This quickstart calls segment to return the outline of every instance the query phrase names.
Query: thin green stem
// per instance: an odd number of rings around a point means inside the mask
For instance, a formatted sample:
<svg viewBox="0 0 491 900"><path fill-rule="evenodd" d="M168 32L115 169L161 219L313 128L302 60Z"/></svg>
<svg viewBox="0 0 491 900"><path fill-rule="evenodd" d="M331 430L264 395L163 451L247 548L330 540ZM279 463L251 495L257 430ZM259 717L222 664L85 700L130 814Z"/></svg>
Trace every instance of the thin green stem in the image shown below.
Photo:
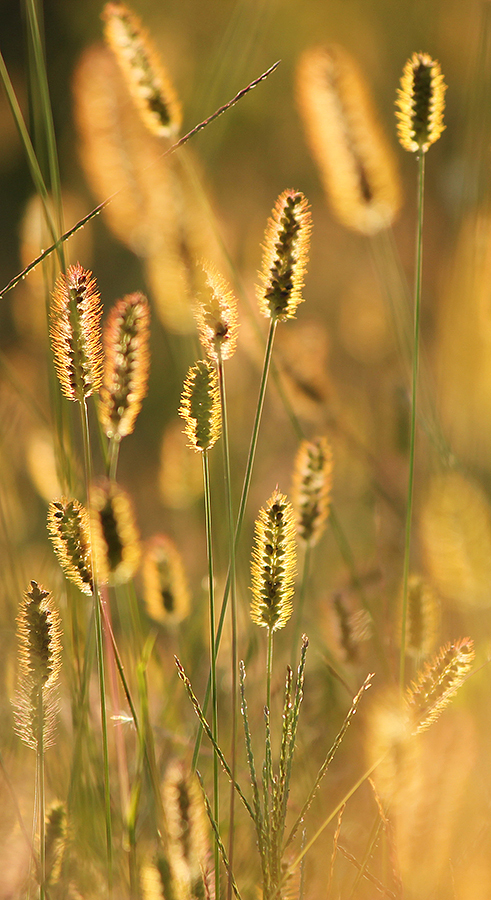
<svg viewBox="0 0 491 900"><path fill-rule="evenodd" d="M418 178L418 214L416 248L415 296L413 358L412 365L412 394L408 490L406 519L403 576L403 593L401 627L400 671L400 689L404 691L405 678L406 628L407 622L408 588L413 500L415 449L416 415L418 375L420 318L422 262L422 247L424 196L424 178L425 154L421 151L419 155Z"/></svg>
<svg viewBox="0 0 491 900"><path fill-rule="evenodd" d="M230 791L228 860L229 864L227 886L227 900L231 900L233 891L232 876L234 860L235 789L233 783L236 779L237 718L238 690L237 676L238 670L237 617L234 528L232 502L228 424L224 366L222 359L219 355L218 366L218 375L221 407L223 460L227 511L229 554L229 564L231 591L232 653L231 651L232 711L231 766L232 780Z"/></svg>
<svg viewBox="0 0 491 900"><path fill-rule="evenodd" d="M37 714L38 719L37 740L37 757L36 761L37 765L38 799L39 807L38 811L39 819L39 870L40 900L45 900L46 864L45 821L45 755L44 732L44 708L42 687L40 687L38 695Z"/></svg>
<svg viewBox="0 0 491 900"><path fill-rule="evenodd" d="M264 401L271 359L277 320L272 318L268 335L262 374L256 411L247 461L235 530L234 545L234 555L237 548L243 522L251 480ZM231 585L231 571L229 570L223 597L216 635L216 645L218 649L220 642ZM195 772L203 731L200 726L196 739L191 769ZM202 710L206 712L211 690L209 676Z"/></svg>
<svg viewBox="0 0 491 900"><path fill-rule="evenodd" d="M117 472L118 461L119 457L120 441L114 438L110 438L107 464L108 476L111 481L115 481Z"/></svg>
<svg viewBox="0 0 491 900"><path fill-rule="evenodd" d="M208 567L209 602L210 616L210 657L212 704L212 732L215 743L218 744L218 705L216 667L216 637L215 614L214 579L213 564L210 479L208 454L205 450L202 455L203 463L204 496L205 508L205 521ZM219 822L219 760L215 751L213 763L213 815L215 822ZM214 846L215 881L217 900L220 898L220 854L216 840Z"/></svg>
<svg viewBox="0 0 491 900"><path fill-rule="evenodd" d="M302 622L304 601L308 582L310 565L311 551L311 546L309 541L305 547L303 565L301 586L298 601L296 605L296 617L293 641L292 644L292 659L294 659L300 639L302 630Z"/></svg>
<svg viewBox="0 0 491 900"><path fill-rule="evenodd" d="M267 662L267 679L266 700L266 704L269 711L271 710L271 683L272 671L273 649L273 630L270 628L268 628L268 639Z"/></svg>

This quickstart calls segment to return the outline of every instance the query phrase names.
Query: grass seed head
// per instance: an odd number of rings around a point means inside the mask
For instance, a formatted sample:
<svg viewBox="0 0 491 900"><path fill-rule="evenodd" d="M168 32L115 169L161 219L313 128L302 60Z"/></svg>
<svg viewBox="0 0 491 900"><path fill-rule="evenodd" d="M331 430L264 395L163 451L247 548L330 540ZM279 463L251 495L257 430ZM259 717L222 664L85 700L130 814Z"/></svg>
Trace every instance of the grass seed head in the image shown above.
<svg viewBox="0 0 491 900"><path fill-rule="evenodd" d="M102 313L99 294L91 272L82 268L80 264L68 267L66 274L59 275L53 292L50 313L50 333L54 357L54 363L63 394L67 399L80 401L98 391L102 383L103 355L101 337L100 320Z"/></svg>
<svg viewBox="0 0 491 900"><path fill-rule="evenodd" d="M400 143L409 152L426 152L439 137L444 129L443 120L446 86L444 82L439 63L425 53L413 53L412 57L406 62L396 103L397 130Z"/></svg>
<svg viewBox="0 0 491 900"><path fill-rule="evenodd" d="M412 574L408 580L408 586L405 645L406 651L411 657L426 657L433 649L437 635L439 623L439 607L437 599L429 584L420 575ZM399 622L399 640L401 635L401 622ZM402 592L400 606L402 611Z"/></svg>
<svg viewBox="0 0 491 900"><path fill-rule="evenodd" d="M221 421L218 382L216 372L209 362L202 360L193 365L189 370L182 393L179 413L185 421L185 432L190 442L190 446L197 451L208 451L216 442L220 434Z"/></svg>
<svg viewBox="0 0 491 900"><path fill-rule="evenodd" d="M255 526L255 538L251 564L252 586L251 616L254 623L274 631L284 627L290 618L293 608L292 603L296 565L295 534L295 516L291 505L285 496L276 488L266 506L260 510Z"/></svg>
<svg viewBox="0 0 491 900"><path fill-rule="evenodd" d="M305 440L301 443L296 457L294 470L292 498L296 516L298 537L305 544L316 545L323 531L328 516L332 481L332 453L330 445L325 437L319 437L311 441Z"/></svg>
<svg viewBox="0 0 491 900"><path fill-rule="evenodd" d="M337 45L312 47L304 53L299 63L297 75L297 90L298 102L311 152L319 168L322 181L333 211L344 225L363 234L374 234L390 226L397 215L401 202L401 191L395 160L391 149L380 127L365 80L356 63L345 50Z"/></svg>
<svg viewBox="0 0 491 900"><path fill-rule="evenodd" d="M229 359L235 352L237 341L237 301L225 280L214 266L209 263L203 263L203 269L205 273L208 290L202 293L195 307L195 314L198 326L200 340L209 357L215 361Z"/></svg>
<svg viewBox="0 0 491 900"><path fill-rule="evenodd" d="M140 560L140 547L139 536L130 499L126 492L113 482L105 482L92 490L91 505L91 525L98 576L101 582L113 585L125 583L131 579L137 570Z"/></svg>
<svg viewBox="0 0 491 900"><path fill-rule="evenodd" d="M475 654L472 640L467 637L458 641L444 645L434 659L428 662L408 691L407 696L408 706L411 714L414 732L421 732L434 722L462 684L471 668Z"/></svg>
<svg viewBox="0 0 491 900"><path fill-rule="evenodd" d="M162 624L179 623L188 616L190 605L190 594L184 567L180 554L172 541L164 535L156 535L148 543L144 552L142 567L142 571L144 586L144 598L149 616Z"/></svg>
<svg viewBox="0 0 491 900"><path fill-rule="evenodd" d="M52 595L36 582L31 581L29 590L25 594L17 619L17 629L19 645L19 688L14 706L17 733L26 744L34 749L38 747L39 731L43 729L43 742L45 747L53 743L56 717L58 709L57 686L61 662L61 627L59 615L53 603ZM41 712L42 722L38 721Z"/></svg>
<svg viewBox="0 0 491 900"><path fill-rule="evenodd" d="M82 592L89 595L92 593L90 523L88 512L76 499L62 499L50 502L48 510L47 523L48 532L60 564L67 578L77 585Z"/></svg>
<svg viewBox="0 0 491 900"><path fill-rule="evenodd" d="M137 292L120 299L110 312L104 332L105 357L104 380L101 392L100 417L102 425L107 436L119 440L133 431L136 419L147 391L149 364L149 307L146 299L141 293Z"/></svg>
<svg viewBox="0 0 491 900"><path fill-rule="evenodd" d="M123 74L132 97L140 112L142 119L151 132L160 137L174 137L180 129L182 116L179 102L154 46L147 33L142 27L140 20L122 3L109 2L104 8L102 15L105 22L105 40L114 53Z"/></svg>
<svg viewBox="0 0 491 900"><path fill-rule="evenodd" d="M259 276L262 284L257 287L257 297L261 313L266 317L275 320L284 321L295 316L298 305L303 302L302 291L307 263L311 229L311 218L307 200L301 192L287 189L278 197L266 230L263 248L263 266Z"/></svg>

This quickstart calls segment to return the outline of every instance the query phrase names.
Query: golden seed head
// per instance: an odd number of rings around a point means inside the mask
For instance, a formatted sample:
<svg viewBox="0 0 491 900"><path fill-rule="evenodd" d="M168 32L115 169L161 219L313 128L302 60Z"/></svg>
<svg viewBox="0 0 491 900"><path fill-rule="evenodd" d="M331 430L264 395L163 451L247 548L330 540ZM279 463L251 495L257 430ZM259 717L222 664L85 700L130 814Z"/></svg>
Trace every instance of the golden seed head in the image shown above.
<svg viewBox="0 0 491 900"><path fill-rule="evenodd" d="M50 312L50 333L54 358L54 363L63 394L67 399L80 401L98 391L102 382L103 356L101 340L100 320L102 312L99 294L91 272L83 269L79 263L68 268L66 274L59 274L53 294Z"/></svg>
<svg viewBox="0 0 491 900"><path fill-rule="evenodd" d="M215 361L229 359L235 352L237 341L237 301L226 281L213 265L206 262L201 265L205 273L208 291L202 293L195 307L195 313L201 342L208 355Z"/></svg>
<svg viewBox="0 0 491 900"><path fill-rule="evenodd" d="M406 62L396 103L397 128L399 140L403 148L411 152L426 151L440 136L444 129L443 118L445 103L444 95L447 88L444 82L439 63L425 53L413 53L412 57Z"/></svg>
<svg viewBox="0 0 491 900"><path fill-rule="evenodd" d="M179 867L191 889L189 896L194 897L202 895L203 887L201 874L206 865L209 850L208 839L208 823L201 791L196 777L187 773L183 764L178 761L172 761L167 767L162 786L162 799L166 812L169 862L176 868L176 875ZM201 891L199 895L192 890L199 884L201 879Z"/></svg>
<svg viewBox="0 0 491 900"><path fill-rule="evenodd" d="M303 302L302 291L307 264L311 227L311 219L308 202L301 192L287 189L278 197L266 230L263 248L263 266L259 275L261 283L256 290L260 311L265 317L280 321L284 321L295 316L298 305Z"/></svg>
<svg viewBox="0 0 491 900"><path fill-rule="evenodd" d="M342 47L332 45L309 48L300 59L297 75L297 92L299 109L304 122L308 144L319 169L324 188L333 211L344 225L364 234L374 234L390 226L397 215L401 202L401 193L396 164L392 151L380 126L366 82L356 63Z"/></svg>
<svg viewBox="0 0 491 900"><path fill-rule="evenodd" d="M105 39L115 55L133 99L139 110L143 121L150 131L160 137L174 137L180 129L182 117L180 105L155 48L146 31L142 28L140 20L122 3L110 2L104 8L102 15L105 22Z"/></svg>
<svg viewBox="0 0 491 900"><path fill-rule="evenodd" d="M67 577L78 586L83 593L90 595L92 591L90 524L88 512L77 500L62 498L49 504L47 520L48 533L61 566Z"/></svg>
<svg viewBox="0 0 491 900"><path fill-rule="evenodd" d="M292 500L296 515L298 537L304 543L313 546L317 543L323 531L329 513L329 509L332 480L332 453L330 445L325 437L319 437L311 441L305 440L301 443L296 457L293 480Z"/></svg>
<svg viewBox="0 0 491 900"><path fill-rule="evenodd" d="M292 506L276 487L265 508L261 509L255 524L255 541L252 556L251 572L252 582L251 619L257 624L274 631L285 626L293 612L292 600L294 592L294 579L296 568L295 529L295 518Z"/></svg>
<svg viewBox="0 0 491 900"><path fill-rule="evenodd" d="M56 884L60 876L62 862L67 840L67 821L66 808L64 803L60 801L54 801L46 811L45 824L46 875L47 882L50 886Z"/></svg>
<svg viewBox="0 0 491 900"><path fill-rule="evenodd" d="M113 482L105 482L93 489L91 497L91 525L98 576L100 581L112 585L126 583L134 576L140 561L140 547L139 536L130 499L126 492Z"/></svg>
<svg viewBox="0 0 491 900"><path fill-rule="evenodd" d="M14 707L17 733L26 744L35 749L38 745L39 731L42 726L44 747L53 744L55 721L58 708L57 685L61 662L61 627L59 615L53 603L52 595L34 581L31 581L30 588L25 594L17 619L17 628L19 644L19 688Z"/></svg>
<svg viewBox="0 0 491 900"><path fill-rule="evenodd" d="M220 403L218 383L216 372L209 362L202 360L193 365L189 370L183 389L179 413L185 420L185 432L190 442L190 446L197 451L207 451L213 446L220 435L221 422Z"/></svg>
<svg viewBox="0 0 491 900"><path fill-rule="evenodd" d="M179 623L189 614L190 600L189 589L182 559L173 542L164 535L156 535L148 542L143 556L142 569L144 588L144 599L149 616L162 624Z"/></svg>
<svg viewBox="0 0 491 900"><path fill-rule="evenodd" d="M405 636L405 643L406 653L414 658L427 656L433 649L436 639L439 623L439 605L434 592L428 583L419 575L411 574L408 580L407 605ZM402 592L401 590L400 606L402 614ZM401 626L399 632L399 641L401 636Z"/></svg>
<svg viewBox="0 0 491 900"><path fill-rule="evenodd" d="M104 331L105 364L104 369L104 380L101 392L100 417L102 426L107 436L119 440L133 431L136 419L147 391L149 364L149 307L146 299L141 293L137 292L126 296L117 302L110 312Z"/></svg>
<svg viewBox="0 0 491 900"><path fill-rule="evenodd" d="M468 638L444 645L434 659L427 663L407 692L407 700L412 719L414 733L423 731L436 719L462 684L471 668L475 654L472 640Z"/></svg>

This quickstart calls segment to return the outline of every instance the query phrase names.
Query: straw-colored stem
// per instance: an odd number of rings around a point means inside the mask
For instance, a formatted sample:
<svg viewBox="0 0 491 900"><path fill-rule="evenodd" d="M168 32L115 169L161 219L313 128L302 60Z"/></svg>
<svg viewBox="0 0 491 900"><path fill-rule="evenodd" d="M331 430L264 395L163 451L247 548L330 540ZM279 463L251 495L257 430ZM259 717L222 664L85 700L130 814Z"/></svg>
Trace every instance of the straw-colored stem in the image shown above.
<svg viewBox="0 0 491 900"><path fill-rule="evenodd" d="M40 900L45 900L46 864L45 821L45 757L44 734L44 717L43 698L42 687L39 688L37 707L38 726L37 735L37 752L36 761L37 775L38 793L39 849L39 870Z"/></svg>
<svg viewBox="0 0 491 900"><path fill-rule="evenodd" d="M218 707L216 665L216 637L214 584L212 538L211 515L211 498L209 464L208 454L206 450L202 453L203 465L204 495L205 507L205 524L208 562L209 605L210 611L210 661L212 705L212 732L215 743L218 743ZM215 752L213 764L213 815L215 822L219 822L219 786L218 782L219 766L219 760ZM215 841L214 848L214 856L216 895L217 900L220 898L220 857L218 845Z"/></svg>
<svg viewBox="0 0 491 900"><path fill-rule="evenodd" d="M102 602L98 591L97 576L93 558L91 557L92 578L97 658L100 698L101 723L103 750L104 791L105 805L105 815L107 858L107 874L109 893L112 894L113 868L111 808L110 791L109 762L107 720L104 661L104 651L102 621ZM90 509L90 486L92 474L92 466L88 418L86 400L82 399L80 403L81 423L83 440L85 483L87 504Z"/></svg>
<svg viewBox="0 0 491 900"><path fill-rule="evenodd" d="M108 471L108 476L111 481L116 481L116 477L119 455L120 441L114 438L110 438L107 463Z"/></svg>
<svg viewBox="0 0 491 900"><path fill-rule="evenodd" d="M254 461L268 377L270 367L277 320L272 318L268 335L255 418L252 433L236 524L234 542L234 555L236 551L241 531L251 480ZM223 597L216 635L216 643L217 649L220 643L231 584L231 572L229 571ZM201 726L197 734L192 763L192 771L196 768L203 730ZM205 715L210 695L210 679L209 677L203 707Z"/></svg>
<svg viewBox="0 0 491 900"><path fill-rule="evenodd" d="M231 900L233 889L234 840L235 808L235 793L234 782L236 778L237 717L238 686L237 682L238 662L237 627L237 609L235 563L235 548L231 485L230 460L227 409L224 366L220 355L218 362L218 374L221 406L223 459L227 510L229 552L230 558L229 564L231 591L232 651L231 653L232 711L231 769L232 775L232 781L230 790L228 859L227 900Z"/></svg>
<svg viewBox="0 0 491 900"><path fill-rule="evenodd" d="M413 499L416 417L419 351L419 344L421 292L423 216L424 204L424 177L425 155L421 150L419 155L418 178L418 211L416 251L415 293L414 316L414 333L412 371L412 388L409 465L407 508L405 530L404 564L403 571L403 593L401 627L400 669L400 689L404 691L405 675L406 629L408 598L408 583L410 559L411 534Z"/></svg>
<svg viewBox="0 0 491 900"><path fill-rule="evenodd" d="M294 659L301 636L302 630L302 625L303 609L309 576L311 552L311 545L308 541L305 547L301 584L299 596L296 605L296 617L293 641L292 644L292 659Z"/></svg>

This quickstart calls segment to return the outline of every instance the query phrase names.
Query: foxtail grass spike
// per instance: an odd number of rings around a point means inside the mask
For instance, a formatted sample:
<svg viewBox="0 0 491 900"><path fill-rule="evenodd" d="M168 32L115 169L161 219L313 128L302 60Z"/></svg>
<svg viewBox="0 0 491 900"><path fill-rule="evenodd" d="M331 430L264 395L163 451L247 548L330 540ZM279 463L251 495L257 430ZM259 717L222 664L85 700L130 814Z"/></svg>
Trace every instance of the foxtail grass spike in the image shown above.
<svg viewBox="0 0 491 900"><path fill-rule="evenodd" d="M237 320L237 301L225 280L215 267L209 263L203 263L203 269L205 273L208 290L203 293L196 305L195 312L199 333L200 340L209 357L216 361L229 359L234 353L236 348L238 327Z"/></svg>
<svg viewBox="0 0 491 900"><path fill-rule="evenodd" d="M185 421L185 432L190 442L190 446L197 451L203 452L211 449L220 435L221 417L217 375L211 364L206 361L199 361L189 369L183 389L179 413Z"/></svg>
<svg viewBox="0 0 491 900"><path fill-rule="evenodd" d="M192 898L204 896L204 889L202 872L206 870L209 862L209 845L207 833L208 823L200 787L194 775L186 774L182 763L174 761L167 767L162 786L162 797L166 815L168 839L167 847L170 865L175 867L176 876L180 873L180 880L184 880L187 885L186 894Z"/></svg>
<svg viewBox="0 0 491 900"><path fill-rule="evenodd" d="M296 564L295 537L295 521L293 509L285 496L275 489L265 509L260 510L255 527L255 541L251 564L252 586L251 616L254 623L267 628L273 632L285 626L292 613L292 601L294 590L294 579Z"/></svg>
<svg viewBox="0 0 491 900"><path fill-rule="evenodd" d="M100 582L112 585L126 583L134 576L140 561L140 543L131 502L126 492L113 482L105 482L93 488L91 495L91 526L98 577Z"/></svg>
<svg viewBox="0 0 491 900"><path fill-rule="evenodd" d="M57 686L61 662L61 628L59 615L53 603L52 595L34 581L31 581L30 588L25 594L17 620L17 627L19 646L19 688L14 706L17 733L26 744L34 749L38 748L40 729L42 732L44 749L54 742L55 721L58 709ZM44 720L39 721L40 710Z"/></svg>
<svg viewBox="0 0 491 900"><path fill-rule="evenodd" d="M321 537L329 512L332 478L332 452L329 443L325 437L318 437L312 441L304 440L300 446L296 457L293 480L292 501L296 516L298 538L305 544L315 545Z"/></svg>
<svg viewBox="0 0 491 900"><path fill-rule="evenodd" d="M77 585L84 594L92 595L92 590L90 527L90 521L88 512L77 500L63 498L49 503L47 522L47 527L56 555L67 578Z"/></svg>
<svg viewBox="0 0 491 900"><path fill-rule="evenodd" d="M356 63L343 48L336 45L311 47L302 55L297 71L297 98L311 152L318 166L325 191L334 213L344 225L362 234L373 235L390 226L396 217L401 203L401 191L394 155L380 126L365 80Z"/></svg>
<svg viewBox="0 0 491 900"><path fill-rule="evenodd" d="M425 53L414 53L405 65L396 103L398 108L396 114L398 135L401 146L410 152L426 152L432 144L436 142L444 129L443 121L444 99L446 88L439 63Z"/></svg>
<svg viewBox="0 0 491 900"><path fill-rule="evenodd" d="M263 248L263 265L259 275L261 283L256 290L261 313L266 317L276 321L284 321L295 316L298 305L303 301L302 292L308 256L311 227L311 219L308 202L302 193L288 188L278 197L266 230Z"/></svg>
<svg viewBox="0 0 491 900"><path fill-rule="evenodd" d="M159 137L174 137L180 129L182 116L179 102L151 39L142 27L139 19L124 5L118 2L110 2L105 5L102 15L105 22L104 32L106 41L114 53L135 103L147 128Z"/></svg>
<svg viewBox="0 0 491 900"><path fill-rule="evenodd" d="M443 709L462 684L470 670L475 656L473 642L470 638L465 638L458 641L444 645L435 658L428 663L408 690L407 695L408 706L411 714L414 732L421 732L437 719Z"/></svg>
<svg viewBox="0 0 491 900"><path fill-rule="evenodd" d="M59 801L55 801L50 806L46 812L45 836L46 854L46 877L49 885L56 885L60 876L63 857L67 842L67 817L65 804Z"/></svg>
<svg viewBox="0 0 491 900"><path fill-rule="evenodd" d="M136 418L141 408L142 401L146 394L149 368L149 308L145 297L141 293L136 292L118 301L111 311L104 332L105 363L104 370L104 379L101 395L100 413L101 423L107 436L118 441L123 437L133 432Z"/></svg>
<svg viewBox="0 0 491 900"><path fill-rule="evenodd" d="M68 267L66 274L62 274L58 277L52 297L50 313L50 333L54 358L54 363L63 394L67 399L81 401L99 390L102 380L103 358L101 339L100 320L102 312L99 295L91 272L82 268L80 264Z"/></svg>
<svg viewBox="0 0 491 900"><path fill-rule="evenodd" d="M420 576L416 574L411 574L408 581L405 648L407 654L413 657L425 657L432 651L436 641L439 618L439 610L437 598L429 584Z"/></svg>
<svg viewBox="0 0 491 900"><path fill-rule="evenodd" d="M150 617L161 624L175 624L180 622L188 616L190 607L190 595L185 570L182 559L177 549L172 541L164 535L156 535L148 543L144 551L142 567L145 606Z"/></svg>

